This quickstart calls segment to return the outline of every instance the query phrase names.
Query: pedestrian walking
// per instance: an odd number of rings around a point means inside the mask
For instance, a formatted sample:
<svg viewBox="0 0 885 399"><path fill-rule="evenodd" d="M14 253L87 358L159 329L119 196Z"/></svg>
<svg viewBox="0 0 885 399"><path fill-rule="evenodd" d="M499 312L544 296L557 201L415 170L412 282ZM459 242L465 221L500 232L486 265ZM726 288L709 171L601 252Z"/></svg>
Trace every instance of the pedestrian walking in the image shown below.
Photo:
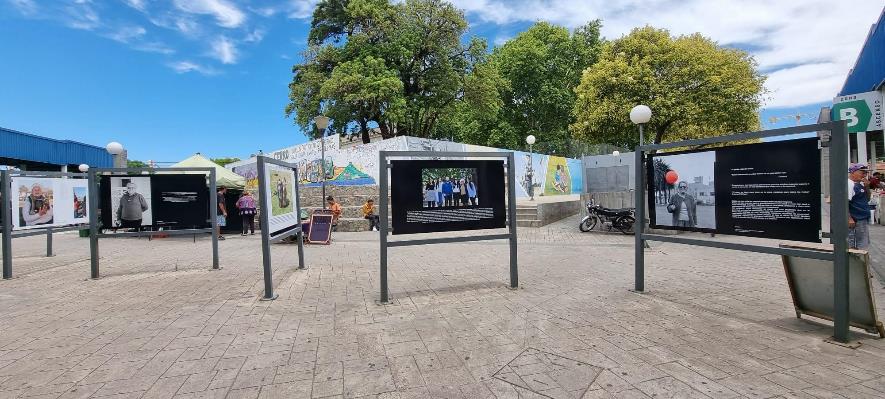
<svg viewBox="0 0 885 399"><path fill-rule="evenodd" d="M238 200L236 204L237 207L242 220L242 230L241 235L246 237L247 233L254 235L255 229L255 225L254 221L256 213L256 203L250 192L246 191L242 195Z"/></svg>
<svg viewBox="0 0 885 399"><path fill-rule="evenodd" d="M848 195L849 201L848 240L851 248L865 250L869 248L870 241L869 234L869 227L871 215L869 203L870 198L867 179L868 168L866 164L858 163L849 165Z"/></svg>

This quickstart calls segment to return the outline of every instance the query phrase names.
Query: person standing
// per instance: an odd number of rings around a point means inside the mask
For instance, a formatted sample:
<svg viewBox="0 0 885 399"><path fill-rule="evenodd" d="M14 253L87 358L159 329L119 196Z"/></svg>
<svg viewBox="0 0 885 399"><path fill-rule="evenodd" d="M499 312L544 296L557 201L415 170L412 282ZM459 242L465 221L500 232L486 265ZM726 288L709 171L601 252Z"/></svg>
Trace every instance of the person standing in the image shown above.
<svg viewBox="0 0 885 399"><path fill-rule="evenodd" d="M688 183L684 181L680 181L677 186L677 194L671 196L666 210L672 214L672 225L675 227L687 227L691 228L697 226L696 213L696 202L693 196L688 193Z"/></svg>
<svg viewBox="0 0 885 399"><path fill-rule="evenodd" d="M424 187L424 197L425 207L430 208L435 206L436 201L436 197L435 186L432 180L428 180Z"/></svg>
<svg viewBox="0 0 885 399"><path fill-rule="evenodd" d="M255 201L250 192L245 191L241 197L237 201L236 205L242 220L242 236L246 236L248 233L254 235L255 227L254 222L256 211L256 206Z"/></svg>
<svg viewBox="0 0 885 399"><path fill-rule="evenodd" d="M468 180L467 184L467 188L470 205L476 206L477 204L477 191L475 183L473 180Z"/></svg>
<svg viewBox="0 0 885 399"><path fill-rule="evenodd" d="M867 165L860 163L849 165L848 195L849 201L848 236L849 246L854 249L858 249L865 250L869 248L870 241L869 234L869 226L871 216L869 202L870 198L866 180L868 171Z"/></svg>
<svg viewBox="0 0 885 399"><path fill-rule="evenodd" d="M137 192L137 187L134 182L130 181L126 184L126 190L120 199L116 214L119 227L126 228L134 228L140 230L142 226L143 213L149 209L148 203L142 195Z"/></svg>
<svg viewBox="0 0 885 399"><path fill-rule="evenodd" d="M435 183L435 190L437 198L436 203L436 207L442 207L444 204L444 197L442 191L442 180L436 178Z"/></svg>
<svg viewBox="0 0 885 399"><path fill-rule="evenodd" d="M226 225L227 212L225 202L225 196L227 189L223 187L217 190L217 209L216 216L217 228L217 232L218 240L225 240L225 238L222 234L220 229Z"/></svg>
<svg viewBox="0 0 885 399"><path fill-rule="evenodd" d="M453 186L452 182L450 181L448 177L445 177L442 186L442 191L444 199L444 206L452 206Z"/></svg>
<svg viewBox="0 0 885 399"><path fill-rule="evenodd" d="M463 207L468 205L468 192L467 188L466 179L462 178L459 182L459 193L460 203Z"/></svg>
<svg viewBox="0 0 885 399"><path fill-rule="evenodd" d="M370 231L375 231L379 230L379 216L375 214L375 208L373 199L367 199L366 203L362 207L362 211L364 218L370 220Z"/></svg>

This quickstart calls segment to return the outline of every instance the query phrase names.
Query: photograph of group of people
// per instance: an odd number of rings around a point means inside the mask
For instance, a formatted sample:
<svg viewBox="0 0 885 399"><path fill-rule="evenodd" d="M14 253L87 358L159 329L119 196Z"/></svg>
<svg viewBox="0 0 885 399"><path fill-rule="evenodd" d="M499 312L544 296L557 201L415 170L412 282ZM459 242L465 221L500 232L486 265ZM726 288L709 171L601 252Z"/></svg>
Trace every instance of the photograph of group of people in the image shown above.
<svg viewBox="0 0 885 399"><path fill-rule="evenodd" d="M472 168L426 168L422 170L423 194L423 208L458 207L477 206L479 203L477 177L476 169Z"/></svg>

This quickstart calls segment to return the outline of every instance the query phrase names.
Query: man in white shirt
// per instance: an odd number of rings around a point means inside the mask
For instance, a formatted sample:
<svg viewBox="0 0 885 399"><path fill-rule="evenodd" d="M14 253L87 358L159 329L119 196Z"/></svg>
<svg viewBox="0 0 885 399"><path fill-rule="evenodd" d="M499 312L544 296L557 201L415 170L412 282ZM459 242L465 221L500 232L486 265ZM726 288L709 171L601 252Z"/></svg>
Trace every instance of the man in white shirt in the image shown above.
<svg viewBox="0 0 885 399"><path fill-rule="evenodd" d="M695 227L697 223L696 218L696 201L693 196L688 193L688 184L684 181L680 181L677 186L677 193L669 198L667 209L672 215L672 225L676 227Z"/></svg>

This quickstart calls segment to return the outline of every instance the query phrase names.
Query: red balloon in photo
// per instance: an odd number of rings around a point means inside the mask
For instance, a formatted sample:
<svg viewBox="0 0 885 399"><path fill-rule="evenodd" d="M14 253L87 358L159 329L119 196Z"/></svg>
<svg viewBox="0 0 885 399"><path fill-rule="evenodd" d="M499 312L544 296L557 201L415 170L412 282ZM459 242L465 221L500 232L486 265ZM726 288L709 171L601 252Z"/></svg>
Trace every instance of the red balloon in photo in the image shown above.
<svg viewBox="0 0 885 399"><path fill-rule="evenodd" d="M674 184L677 182L678 178L678 174L674 171L670 170L672 171L668 171L665 175L665 179L668 184Z"/></svg>

